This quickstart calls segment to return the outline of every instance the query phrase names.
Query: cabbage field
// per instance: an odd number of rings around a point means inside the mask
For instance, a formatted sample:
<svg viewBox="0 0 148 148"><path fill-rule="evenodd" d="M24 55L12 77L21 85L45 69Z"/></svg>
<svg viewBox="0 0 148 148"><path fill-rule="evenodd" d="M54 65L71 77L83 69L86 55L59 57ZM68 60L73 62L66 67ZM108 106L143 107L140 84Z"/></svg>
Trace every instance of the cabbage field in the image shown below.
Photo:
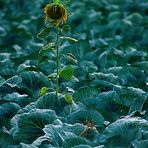
<svg viewBox="0 0 148 148"><path fill-rule="evenodd" d="M54 0L37 0L0 0L0 148L148 148L148 0Z"/></svg>

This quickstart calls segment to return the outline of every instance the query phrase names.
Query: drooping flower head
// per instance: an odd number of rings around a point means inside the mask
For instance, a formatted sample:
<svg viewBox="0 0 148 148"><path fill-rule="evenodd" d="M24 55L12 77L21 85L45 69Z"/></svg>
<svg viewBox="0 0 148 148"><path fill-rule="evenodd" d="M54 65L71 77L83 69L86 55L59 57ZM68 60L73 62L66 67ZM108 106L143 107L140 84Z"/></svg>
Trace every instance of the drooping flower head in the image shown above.
<svg viewBox="0 0 148 148"><path fill-rule="evenodd" d="M44 9L44 12L46 17L46 21L55 22L57 23L62 22L62 23L66 21L67 19L67 11L60 1L61 0L54 0L53 2L46 5Z"/></svg>

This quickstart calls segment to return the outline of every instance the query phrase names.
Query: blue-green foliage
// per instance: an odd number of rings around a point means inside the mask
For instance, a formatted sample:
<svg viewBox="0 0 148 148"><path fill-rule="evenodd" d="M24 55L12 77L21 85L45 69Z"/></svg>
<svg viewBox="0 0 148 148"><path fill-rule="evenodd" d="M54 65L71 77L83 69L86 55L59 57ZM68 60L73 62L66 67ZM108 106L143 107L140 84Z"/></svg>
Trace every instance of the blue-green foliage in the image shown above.
<svg viewBox="0 0 148 148"><path fill-rule="evenodd" d="M48 0L0 0L0 83L0 147L3 148L55 148L59 147L68 148L120 148L148 148L148 142L148 48L148 5L147 0L80 0L82 1L71 0L68 10L70 14L67 24L72 28L63 28L63 33L67 31L70 36L76 38L79 42L74 42L69 39L64 42L60 48L60 55L59 96L57 97L54 91L55 87L56 64L55 55L53 50L54 44L50 42L52 37L50 32L54 32L50 27L38 34L41 30L45 28L43 9ZM69 95L71 99L69 104L65 98L65 94Z"/></svg>

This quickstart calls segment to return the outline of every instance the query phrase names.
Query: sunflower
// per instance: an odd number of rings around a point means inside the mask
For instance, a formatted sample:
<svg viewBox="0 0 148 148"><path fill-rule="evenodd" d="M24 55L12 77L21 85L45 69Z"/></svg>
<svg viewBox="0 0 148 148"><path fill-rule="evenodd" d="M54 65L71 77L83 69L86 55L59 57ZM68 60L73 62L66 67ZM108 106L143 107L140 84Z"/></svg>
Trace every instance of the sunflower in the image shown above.
<svg viewBox="0 0 148 148"><path fill-rule="evenodd" d="M44 9L44 12L46 17L46 21L55 22L66 22L67 18L67 11L63 5L59 3L53 3L55 2L48 4L47 4Z"/></svg>

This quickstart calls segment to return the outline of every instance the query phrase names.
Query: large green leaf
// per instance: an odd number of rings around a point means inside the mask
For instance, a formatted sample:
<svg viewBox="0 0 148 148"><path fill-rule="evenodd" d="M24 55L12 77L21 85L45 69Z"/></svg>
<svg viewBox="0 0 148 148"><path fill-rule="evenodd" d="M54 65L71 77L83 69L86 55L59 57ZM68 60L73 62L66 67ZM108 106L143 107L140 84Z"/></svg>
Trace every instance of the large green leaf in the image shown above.
<svg viewBox="0 0 148 148"><path fill-rule="evenodd" d="M13 88L6 84L5 84L1 86L0 89L0 93L1 97L4 97L5 95L13 93L15 90L15 88Z"/></svg>
<svg viewBox="0 0 148 148"><path fill-rule="evenodd" d="M14 141L12 136L7 133L6 133L2 131L0 131L0 147L3 148L9 147L11 144L13 148L13 145L17 144L16 141Z"/></svg>
<svg viewBox="0 0 148 148"><path fill-rule="evenodd" d="M56 36L56 30L50 27L51 21L45 21L43 10L48 0L0 0L0 70L0 123L2 130L0 133L0 143L4 142L0 147L5 148L46 148L51 147L55 148L64 146L76 148L87 148L91 147L100 148L124 148L147 148L148 134L147 126L140 123L137 128L135 121L148 120L148 92L148 61L148 43L147 39L148 33L148 4L147 0L94 0L70 1L69 6L65 5L69 0L62 2L68 13L68 19L67 23L71 26L71 32L68 32L70 27L61 23L58 27L60 28L59 40L62 43L59 48L60 54L60 69L72 65L75 74L70 81L59 79L59 89L61 94L57 97L49 89L54 89L55 81L52 76L56 71L56 55L54 51ZM98 127L94 129L88 126L88 121L85 122L86 118L92 110L98 112L90 115L102 119L98 113L105 119L97 122ZM61 122L56 120L46 124L45 109L55 111L60 117ZM78 124L85 128L80 135L75 133L75 129L82 129L74 124L81 121L69 121L68 118L72 115L74 120L79 118L83 110L84 123ZM73 98L71 106L64 100L64 94L68 93L72 93ZM35 128L39 124L52 135L51 137L43 131ZM106 132L105 126L109 128L113 125L111 138ZM43 91L44 97L41 97L40 91L42 87L49 88L48 92ZM17 143L9 142L14 139L11 135L19 137ZM21 123L27 121L25 128L18 127ZM14 116L13 121L16 124L9 125L9 120ZM32 117L32 113L42 115L35 115L36 118ZM36 36L37 33L40 38L40 41ZM77 38L79 42L71 42L76 40ZM49 74L51 79L46 78ZM36 120L32 124L29 122ZM94 134L91 138L92 130ZM30 134L28 139L26 134ZM86 141L91 141L92 145ZM116 130L117 136L113 130ZM118 120L122 121L117 124ZM9 129L11 133L9 136ZM63 43L64 38L66 39Z"/></svg>
<svg viewBox="0 0 148 148"><path fill-rule="evenodd" d="M97 79L93 79L95 80L92 80L92 85L93 85L99 88L102 92L109 91L114 89L115 86L116 88L116 85L107 81ZM117 87L118 87L119 86L117 86Z"/></svg>
<svg viewBox="0 0 148 148"><path fill-rule="evenodd" d="M94 72L98 70L98 68L92 61L88 61L84 60L86 61L81 61L80 66L85 73L89 73Z"/></svg>
<svg viewBox="0 0 148 148"><path fill-rule="evenodd" d="M94 72L89 75L91 79L93 79L94 81L94 79L107 81L108 82L116 84L118 81L118 77L111 73L106 74L101 72L97 73L98 72Z"/></svg>
<svg viewBox="0 0 148 148"><path fill-rule="evenodd" d="M135 22L136 21L141 21L143 18L143 16L139 13L136 12L131 14L126 18L128 19Z"/></svg>
<svg viewBox="0 0 148 148"><path fill-rule="evenodd" d="M60 114L66 105L68 105L68 104L65 100L64 95L59 94L58 98L56 95L57 94L50 92L52 93L50 93L46 95L41 97L36 101L35 106L40 109L50 109L55 110L57 114Z"/></svg>
<svg viewBox="0 0 148 148"><path fill-rule="evenodd" d="M92 108L100 112L105 119L109 121L116 120L120 115L120 109L119 105L118 100L120 100L120 98L116 92L114 91L108 91L106 92L100 93L98 96L91 99L86 99L84 102L84 103L87 107Z"/></svg>
<svg viewBox="0 0 148 148"><path fill-rule="evenodd" d="M1 96L3 96L4 98L4 96L13 92L16 91L17 87L19 87L19 83L21 83L21 78L18 76L14 76L10 78L5 81L4 80L4 79L1 80L2 82L0 86L0 90Z"/></svg>
<svg viewBox="0 0 148 148"><path fill-rule="evenodd" d="M15 87L19 85L18 84L22 82L22 79L18 76L14 76L12 77L6 80L8 81L4 82L11 87Z"/></svg>
<svg viewBox="0 0 148 148"><path fill-rule="evenodd" d="M89 98L92 99L90 98L95 98L99 93L100 92L98 88L94 86L84 86L86 87L82 87L77 90L74 94L73 96L74 100L74 101L78 102L81 101L79 102L84 102L84 100Z"/></svg>
<svg viewBox="0 0 148 148"><path fill-rule="evenodd" d="M135 66L141 69L146 71L148 68L148 61L139 61L141 62L137 62L132 65Z"/></svg>
<svg viewBox="0 0 148 148"><path fill-rule="evenodd" d="M83 138L79 137L73 137L75 138L70 138L65 140L62 145L63 148L70 148L75 146L84 145L82 144L87 145L92 145L91 142L88 141Z"/></svg>
<svg viewBox="0 0 148 148"><path fill-rule="evenodd" d="M125 117L123 118L118 120L111 124L104 130L104 134L108 137L107 145L111 147L111 148L119 146L122 146L127 147L131 145L131 142L139 138L140 134L142 134L143 131L148 131L148 121L140 118L134 117Z"/></svg>
<svg viewBox="0 0 148 148"><path fill-rule="evenodd" d="M56 120L52 125L50 124L45 126L45 128L43 129L46 134L45 136L50 138L48 139L50 139L53 146L61 147L62 143L67 139L71 137L74 137L79 136L84 129L85 128L84 125L80 124L76 123L78 124L73 124L73 125L65 123L63 123L59 120Z"/></svg>
<svg viewBox="0 0 148 148"><path fill-rule="evenodd" d="M83 125L88 125L86 124L90 123L96 127L103 127L104 121L104 119L100 113L95 110L77 110L79 111L75 111L71 113L71 114L67 116L67 119L68 123L69 123L73 124L79 122L85 124Z"/></svg>
<svg viewBox="0 0 148 148"><path fill-rule="evenodd" d="M62 70L60 71L59 76L60 77L65 79L66 80L71 80L72 76L73 76L74 72L71 66L68 66L66 67Z"/></svg>
<svg viewBox="0 0 148 148"><path fill-rule="evenodd" d="M20 115L16 115L12 120L11 122L13 127L13 131L12 132L14 139L16 139L18 141L26 143L31 143L37 138L44 135L43 129L45 125L46 125L53 122L57 117L54 111L50 110L46 110L34 109L36 110L32 110L28 113L25 113Z"/></svg>
<svg viewBox="0 0 148 148"><path fill-rule="evenodd" d="M47 77L41 73L37 72L32 72L28 71L30 72L25 72L21 73L22 83L20 84L20 88L24 94L25 93L26 93L30 95L34 95L34 93L36 97L37 96L36 92L37 93L39 94L39 90L40 90L42 86L46 86L50 85L50 84Z"/></svg>
<svg viewBox="0 0 148 148"><path fill-rule="evenodd" d="M147 148L148 146L148 140L144 140L140 141L134 141L132 144L133 147L138 148Z"/></svg>
<svg viewBox="0 0 148 148"><path fill-rule="evenodd" d="M118 101L118 103L123 104L121 105L125 105L125 106L130 108L129 113L134 112L132 111L137 111L141 112L144 104L147 98L146 92L141 89L133 87L121 87L123 88L119 87L121 88L115 88L116 92L119 94L120 98Z"/></svg>
<svg viewBox="0 0 148 148"><path fill-rule="evenodd" d="M20 143L20 145L18 145L22 147L20 148L38 148L35 146L30 144Z"/></svg>
<svg viewBox="0 0 148 148"><path fill-rule="evenodd" d="M131 86L131 85L137 87L137 85L141 85L142 82L143 84L145 80L145 76L144 74L139 68L131 67L123 67L119 73L119 81L122 85Z"/></svg>
<svg viewBox="0 0 148 148"><path fill-rule="evenodd" d="M11 128L9 126L11 118L15 115L20 108L20 106L15 103L5 103L1 105L0 106L0 127L5 126Z"/></svg>
<svg viewBox="0 0 148 148"><path fill-rule="evenodd" d="M41 136L35 140L32 144L32 146L39 147L46 147L44 148L49 147L55 147L50 143L52 143L50 137L45 135L46 136Z"/></svg>
<svg viewBox="0 0 148 148"><path fill-rule="evenodd" d="M21 95L18 93L15 92L11 94L7 94L2 100L3 101L10 102L14 102L18 104L23 107L30 103L31 99L29 99L27 95Z"/></svg>
<svg viewBox="0 0 148 148"><path fill-rule="evenodd" d="M48 80L42 73L32 72L23 72L21 75L23 85L30 89L36 90L34 89L39 89L41 86L46 84Z"/></svg>
<svg viewBox="0 0 148 148"><path fill-rule="evenodd" d="M9 78L18 74L18 72L13 68L9 68L5 67L7 68L2 68L0 72L0 75L4 78Z"/></svg>
<svg viewBox="0 0 148 148"><path fill-rule="evenodd" d="M35 103L33 102L27 105L23 108L20 109L17 114L20 114L27 113L33 109L37 108L35 107Z"/></svg>

